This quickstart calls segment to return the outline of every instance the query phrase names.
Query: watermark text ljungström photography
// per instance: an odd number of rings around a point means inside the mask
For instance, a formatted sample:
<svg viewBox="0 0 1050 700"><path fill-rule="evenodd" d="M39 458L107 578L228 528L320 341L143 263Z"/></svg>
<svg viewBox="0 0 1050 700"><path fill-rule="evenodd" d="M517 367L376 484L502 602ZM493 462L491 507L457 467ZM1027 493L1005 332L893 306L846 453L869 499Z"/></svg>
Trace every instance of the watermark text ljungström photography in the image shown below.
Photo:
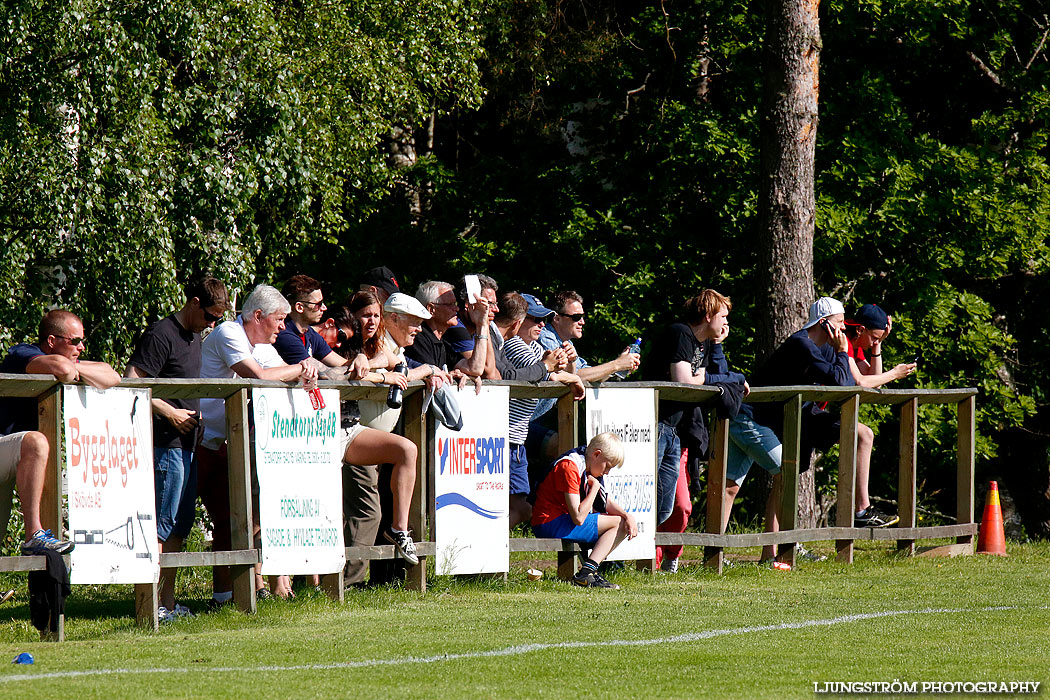
<svg viewBox="0 0 1050 700"><path fill-rule="evenodd" d="M904 681L896 679L892 681L813 681L813 693L820 694L847 695L852 694L891 694L895 695L908 694L997 694L1010 695L1039 693L1041 682L1031 681Z"/></svg>

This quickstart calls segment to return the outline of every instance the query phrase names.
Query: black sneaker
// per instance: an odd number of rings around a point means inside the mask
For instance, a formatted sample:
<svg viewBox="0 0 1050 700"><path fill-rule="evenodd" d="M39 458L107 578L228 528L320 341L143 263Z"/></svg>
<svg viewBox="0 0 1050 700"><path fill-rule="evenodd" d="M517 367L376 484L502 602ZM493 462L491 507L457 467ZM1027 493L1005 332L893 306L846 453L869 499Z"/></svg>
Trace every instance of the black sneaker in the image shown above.
<svg viewBox="0 0 1050 700"><path fill-rule="evenodd" d="M879 528L891 526L899 522L899 516L882 513L873 505L869 505L861 514L855 516L854 527L862 527Z"/></svg>
<svg viewBox="0 0 1050 700"><path fill-rule="evenodd" d="M613 590L620 590L619 586L608 581L596 572L588 572L582 568L578 573L574 575L572 580L573 584L582 587L601 588Z"/></svg>
<svg viewBox="0 0 1050 700"><path fill-rule="evenodd" d="M399 555L406 561L413 566L418 565L419 560L415 553L415 548L414 543L408 531L396 531L388 528L384 534L385 539L393 544Z"/></svg>

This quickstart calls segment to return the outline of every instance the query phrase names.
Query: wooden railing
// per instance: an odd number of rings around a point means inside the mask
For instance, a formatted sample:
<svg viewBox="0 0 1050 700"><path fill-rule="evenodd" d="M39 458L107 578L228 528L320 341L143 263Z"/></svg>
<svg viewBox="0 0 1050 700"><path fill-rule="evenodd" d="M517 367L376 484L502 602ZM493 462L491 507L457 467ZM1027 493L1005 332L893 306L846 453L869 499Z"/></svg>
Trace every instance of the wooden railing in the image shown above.
<svg viewBox="0 0 1050 700"><path fill-rule="evenodd" d="M755 387L746 401L784 403L783 494L779 512L781 532L726 535L721 527L728 444L728 420L714 420L706 502L706 533L656 533L657 545L703 545L706 565L721 572L724 549L836 539L839 560L852 561L855 540L897 540L899 548L912 553L916 539L955 537L956 544L970 547L977 530L974 518L975 389L921 390L880 390L845 387ZM854 503L858 411L862 403L895 405L900 413L898 501L901 527L880 530L852 527L852 507L839 507L836 527L797 529L800 420L802 403L813 399L841 405L841 434L837 493L838 503ZM255 612L254 565L261 561L260 551L252 546L252 522L248 398L251 387L288 387L282 382L234 379L125 379L120 386L151 389L154 398L218 398L226 401L233 551L164 553L159 556L161 567L230 565L233 572L235 606L246 612ZM958 413L956 525L916 528L916 447L919 404L954 404ZM407 587L426 591L426 559L435 555L435 543L425 538L434 519L433 459L427 434L427 420L421 419L422 385L416 381L405 391L404 434L418 446L417 483L410 511L410 527L421 540L416 545L420 564L407 567ZM59 457L61 441L61 384L46 375L0 375L0 397L37 397L40 429L52 444L40 517L45 527L61 533L62 496ZM556 398L559 454L577 446L578 406L565 386L555 382L530 383L501 381L485 383L509 386L513 398ZM657 389L659 399L707 403L719 393L713 388L665 382L625 382L617 386ZM510 551L557 551L560 577L570 577L576 547L555 540L513 538ZM338 389L343 400L385 400L387 388L367 383L322 382L321 388ZM157 627L157 585L136 585L136 615L141 623ZM0 571L31 571L45 567L41 556L0 557ZM360 559L394 559L393 545L346 547L346 557ZM322 587L333 599L342 600L343 582L341 572L322 577ZM794 564L795 547L781 547L780 560ZM651 567L653 562L639 562L639 567Z"/></svg>

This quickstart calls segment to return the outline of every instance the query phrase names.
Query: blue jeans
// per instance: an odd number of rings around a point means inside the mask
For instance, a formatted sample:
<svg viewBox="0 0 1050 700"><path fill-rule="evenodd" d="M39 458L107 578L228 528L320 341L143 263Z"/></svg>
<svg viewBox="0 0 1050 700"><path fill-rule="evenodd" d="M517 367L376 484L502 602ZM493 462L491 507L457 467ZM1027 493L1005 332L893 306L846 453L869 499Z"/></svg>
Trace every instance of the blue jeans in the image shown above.
<svg viewBox="0 0 1050 700"><path fill-rule="evenodd" d="M158 539L165 541L172 536L183 538L191 531L195 517L195 503L197 495L197 463L193 452L179 448L154 448L155 479Z"/></svg>
<svg viewBox="0 0 1050 700"><path fill-rule="evenodd" d="M663 423L658 423L657 457L657 525L661 524L668 519L674 507L676 488L680 469L681 451L681 443L676 429Z"/></svg>

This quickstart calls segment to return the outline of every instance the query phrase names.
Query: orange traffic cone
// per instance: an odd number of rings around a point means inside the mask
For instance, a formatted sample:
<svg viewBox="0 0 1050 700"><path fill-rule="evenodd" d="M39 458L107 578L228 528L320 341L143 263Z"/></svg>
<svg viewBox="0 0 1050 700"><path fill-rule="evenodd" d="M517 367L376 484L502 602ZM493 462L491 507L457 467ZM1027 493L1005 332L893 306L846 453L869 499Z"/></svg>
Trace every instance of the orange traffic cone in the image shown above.
<svg viewBox="0 0 1050 700"><path fill-rule="evenodd" d="M997 483L996 481L991 481L987 495L982 521L980 525L977 552L1002 556L1006 556L1004 528Z"/></svg>

